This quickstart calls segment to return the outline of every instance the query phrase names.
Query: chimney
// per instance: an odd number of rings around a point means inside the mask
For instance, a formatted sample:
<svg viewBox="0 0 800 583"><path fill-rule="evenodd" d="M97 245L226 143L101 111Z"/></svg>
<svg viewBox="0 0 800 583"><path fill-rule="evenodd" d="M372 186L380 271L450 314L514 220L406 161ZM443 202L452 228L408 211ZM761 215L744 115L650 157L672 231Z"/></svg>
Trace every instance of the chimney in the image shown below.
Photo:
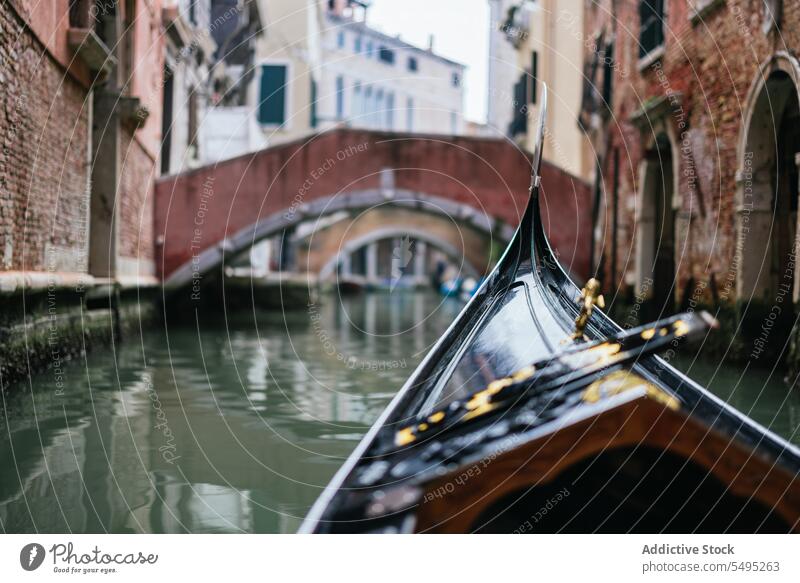
<svg viewBox="0 0 800 583"><path fill-rule="evenodd" d="M428 41L428 46L427 50L430 52L433 52L434 46L434 38L435 38L433 34L429 34Z"/></svg>

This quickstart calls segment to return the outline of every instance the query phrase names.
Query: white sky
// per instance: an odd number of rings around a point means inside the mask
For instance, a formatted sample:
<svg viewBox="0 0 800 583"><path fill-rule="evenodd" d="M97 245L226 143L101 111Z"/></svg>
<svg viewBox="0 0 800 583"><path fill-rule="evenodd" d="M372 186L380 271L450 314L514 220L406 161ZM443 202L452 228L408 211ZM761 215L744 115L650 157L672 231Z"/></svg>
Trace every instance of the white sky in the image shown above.
<svg viewBox="0 0 800 583"><path fill-rule="evenodd" d="M367 12L367 23L385 33L392 35L400 34L402 39L423 48L427 47L429 34L434 34L434 52L467 66L465 85L465 118L475 121L486 122L489 7L487 0L374 0Z"/></svg>

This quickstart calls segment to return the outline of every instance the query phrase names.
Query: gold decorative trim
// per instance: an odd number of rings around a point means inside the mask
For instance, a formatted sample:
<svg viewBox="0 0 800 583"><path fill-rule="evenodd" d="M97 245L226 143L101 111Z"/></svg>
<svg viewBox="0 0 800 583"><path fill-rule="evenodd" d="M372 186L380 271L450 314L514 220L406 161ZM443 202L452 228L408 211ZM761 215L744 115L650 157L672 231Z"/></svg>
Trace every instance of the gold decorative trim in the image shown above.
<svg viewBox="0 0 800 583"><path fill-rule="evenodd" d="M673 410L679 410L680 402L673 396L635 373L625 370L614 372L590 384L583 394L583 401L591 403L596 403L603 399L635 389L644 389L648 398L652 399Z"/></svg>

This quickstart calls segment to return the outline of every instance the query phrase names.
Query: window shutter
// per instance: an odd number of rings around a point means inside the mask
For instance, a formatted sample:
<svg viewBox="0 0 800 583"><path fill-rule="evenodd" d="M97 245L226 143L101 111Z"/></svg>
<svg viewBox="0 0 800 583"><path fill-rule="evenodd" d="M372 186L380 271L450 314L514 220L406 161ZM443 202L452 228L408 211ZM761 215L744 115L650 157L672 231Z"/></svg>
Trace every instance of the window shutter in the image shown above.
<svg viewBox="0 0 800 583"><path fill-rule="evenodd" d="M317 85L316 81L312 78L311 80L310 97L311 102L310 107L310 126L312 129L317 127L318 123L317 108Z"/></svg>
<svg viewBox="0 0 800 583"><path fill-rule="evenodd" d="M605 103L605 107L611 110L612 93L613 85L613 77L614 69L613 65L614 53L614 43L607 43L605 50L603 68L604 70L602 92L603 99Z"/></svg>
<svg viewBox="0 0 800 583"><path fill-rule="evenodd" d="M261 88L259 111L259 121L262 124L273 125L280 125L285 123L286 92L286 65L262 65Z"/></svg>

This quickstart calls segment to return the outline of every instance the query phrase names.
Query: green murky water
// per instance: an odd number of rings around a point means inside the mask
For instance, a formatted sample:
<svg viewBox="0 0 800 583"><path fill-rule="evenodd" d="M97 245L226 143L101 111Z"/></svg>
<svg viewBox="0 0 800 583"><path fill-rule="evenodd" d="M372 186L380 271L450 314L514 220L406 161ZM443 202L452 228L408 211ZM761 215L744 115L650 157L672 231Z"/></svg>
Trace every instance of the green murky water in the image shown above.
<svg viewBox="0 0 800 583"><path fill-rule="evenodd" d="M397 293L328 298L315 308L286 316L245 314L227 322L200 322L199 327L170 327L167 333L153 331L68 365L62 388L52 370L33 377L30 390L12 390L4 399L0 421L0 530L10 532L294 532L318 494L414 367L459 311L461 304L427 293ZM735 369L693 364L690 372L734 405L781 434L799 442L800 396L761 371L750 371L742 378Z"/></svg>

